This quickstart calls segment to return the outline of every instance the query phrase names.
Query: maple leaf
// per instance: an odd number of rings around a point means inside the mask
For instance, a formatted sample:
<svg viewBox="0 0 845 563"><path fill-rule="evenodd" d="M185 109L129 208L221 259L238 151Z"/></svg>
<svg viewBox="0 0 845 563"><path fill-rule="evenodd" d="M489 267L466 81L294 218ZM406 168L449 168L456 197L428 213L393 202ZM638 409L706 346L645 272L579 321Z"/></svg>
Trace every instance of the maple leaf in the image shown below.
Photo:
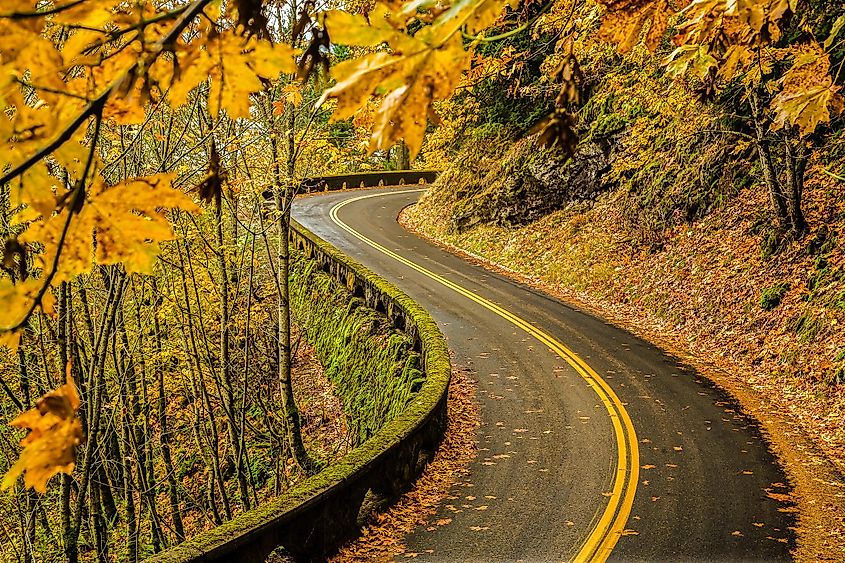
<svg viewBox="0 0 845 563"><path fill-rule="evenodd" d="M772 102L775 113L775 127L780 128L788 124L799 128L801 134L806 135L814 132L818 125L830 122L831 112L841 113L843 108L843 97L839 94L840 86L834 84L830 73L830 59L818 43L797 48L794 53L794 63L781 79L782 89Z"/></svg>
<svg viewBox="0 0 845 563"><path fill-rule="evenodd" d="M70 372L70 364L68 364L66 383L58 388L49 392L39 399L35 407L21 414L9 423L11 426L30 430L29 434L19 443L23 449L19 458L4 476L0 489L4 490L12 487L19 476L23 473L25 487L31 487L41 493L45 493L48 480L54 475L60 473L71 473L75 465L75 455L76 449L83 439L82 425L76 414L81 402Z"/></svg>
<svg viewBox="0 0 845 563"><path fill-rule="evenodd" d="M45 251L39 258L40 266L48 272L56 259L57 252L61 249L61 260L53 284L70 279L76 275L90 270L93 260L100 264L123 263L128 272L149 272L159 251L159 243L175 237L171 226L164 213L164 209L179 209L189 212L199 212L198 206L185 194L171 187L174 175L162 174L157 176L136 178L109 187L99 179L89 188L84 201L78 209L71 209L67 205L60 213L33 224L20 237L21 241L44 244ZM72 215L66 237L61 238L70 214Z"/></svg>
<svg viewBox="0 0 845 563"><path fill-rule="evenodd" d="M818 125L829 122L831 109L838 113L842 113L842 98L838 93L840 87L832 84L832 79L828 76L825 83L793 93L781 93L775 100L775 108L776 112L775 125L781 127L788 123L798 127L802 135L807 135L814 132Z"/></svg>
<svg viewBox="0 0 845 563"><path fill-rule="evenodd" d="M749 65L753 58L753 52L748 47L741 45L732 45L727 50L720 64L718 75L726 81L732 80L736 75L738 71L745 69Z"/></svg>
<svg viewBox="0 0 845 563"><path fill-rule="evenodd" d="M396 17L388 7L378 2L366 17L341 10L332 10L326 13L325 25L333 42L340 44L352 46L377 46L383 43L394 45L407 36L401 31L399 24L395 23Z"/></svg>
<svg viewBox="0 0 845 563"><path fill-rule="evenodd" d="M11 206L16 207L21 204L29 205L38 215L48 216L53 212L56 206L56 199L54 193L54 188L60 181L50 176L45 161L36 163L17 179L10 190Z"/></svg>
<svg viewBox="0 0 845 563"><path fill-rule="evenodd" d="M189 212L200 212L199 208L188 195L172 187L173 175L160 175L151 177L133 179L114 186L97 185L88 204L89 222L96 230L97 236L96 261L100 264L123 263L128 272L149 272L159 251L158 242L174 239L173 230L164 212L165 209L179 209Z"/></svg>
<svg viewBox="0 0 845 563"><path fill-rule="evenodd" d="M659 41L667 29L669 20L673 12L667 0L597 0L597 3L605 8L601 26L599 30L599 36L602 40L616 44L619 53L625 53L631 50L638 42L645 26L650 22L650 26L645 38L645 43L650 51L654 51Z"/></svg>
<svg viewBox="0 0 845 563"><path fill-rule="evenodd" d="M683 75L691 71L702 80L706 79L709 75L711 68L717 66L718 62L709 52L705 45L683 45L678 47L669 55L664 63L670 75L677 76Z"/></svg>
<svg viewBox="0 0 845 563"><path fill-rule="evenodd" d="M513 11L519 6L519 0L455 0L443 14L437 17L431 28L435 35L445 38L464 28L470 33L478 33L493 24L499 17L503 10L508 5Z"/></svg>
<svg viewBox="0 0 845 563"><path fill-rule="evenodd" d="M679 33L674 38L676 44L693 43L711 43L727 39L730 44L750 46L775 41L781 37L779 23L786 13L796 9L796 0L695 0L682 10L685 20L678 28Z"/></svg>
<svg viewBox="0 0 845 563"><path fill-rule="evenodd" d="M245 41L234 35L216 35L209 39L202 49L194 45L181 45L177 56L178 66L166 60L158 60L150 72L151 80L168 90L168 97L173 105L181 105L186 101L191 90L210 77L209 108L214 116L223 108L232 118L249 117L250 94L263 90L261 79L274 79L281 72L295 72L294 49L284 44L272 45L255 37Z"/></svg>
<svg viewBox="0 0 845 563"><path fill-rule="evenodd" d="M282 88L282 93L284 96L286 101L295 107L298 107L303 101L302 91L300 85L293 81Z"/></svg>
<svg viewBox="0 0 845 563"><path fill-rule="evenodd" d="M338 83L323 93L318 106L330 98L338 100L332 120L345 119L352 116L373 97L383 96L375 117L370 143L370 150L390 147L402 138L408 147L412 159L421 148L428 116L433 115L432 103L449 97L459 83L462 71L468 67L469 55L464 51L461 37L457 33L443 41L441 30L434 26L423 29L413 37L396 31L388 24L386 17L371 17L372 24L362 17L334 12L326 14L326 26L332 37L368 44L390 40L391 52L380 51L334 65L332 75Z"/></svg>

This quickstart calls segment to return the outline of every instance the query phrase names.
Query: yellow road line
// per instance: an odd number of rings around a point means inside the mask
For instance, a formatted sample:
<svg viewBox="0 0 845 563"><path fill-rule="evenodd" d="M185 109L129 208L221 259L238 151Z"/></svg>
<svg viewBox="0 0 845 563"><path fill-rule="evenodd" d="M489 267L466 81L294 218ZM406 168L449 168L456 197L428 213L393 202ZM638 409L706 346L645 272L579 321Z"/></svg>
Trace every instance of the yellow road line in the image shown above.
<svg viewBox="0 0 845 563"><path fill-rule="evenodd" d="M630 514L638 483L639 469L639 452L635 429L625 406L612 389L585 361L553 336L500 306L396 253L355 230L338 217L338 211L348 204L365 199L389 195L381 193L358 196L341 202L330 208L331 220L345 231L375 249L478 304L523 330L551 349L580 375L594 391L605 407L612 423L617 447L617 462L608 504L573 558L574 562L603 561L607 559L623 532ZM419 188L389 192L395 194L423 191Z"/></svg>

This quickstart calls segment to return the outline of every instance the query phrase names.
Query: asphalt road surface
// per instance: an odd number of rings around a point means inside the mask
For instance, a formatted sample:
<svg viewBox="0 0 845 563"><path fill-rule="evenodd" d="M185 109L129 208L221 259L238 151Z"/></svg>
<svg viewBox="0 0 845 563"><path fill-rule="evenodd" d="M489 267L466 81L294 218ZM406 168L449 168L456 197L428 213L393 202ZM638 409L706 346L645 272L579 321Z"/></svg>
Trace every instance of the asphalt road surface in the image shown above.
<svg viewBox="0 0 845 563"><path fill-rule="evenodd" d="M469 477L453 489L454 499L443 501L434 520L452 520L429 531L419 527L407 539L408 551L421 554L416 559L459 561L604 561L710 561L787 560L794 545L794 511L782 500L789 491L787 479L769 451L755 423L738 413L738 407L713 385L654 346L543 293L486 270L438 248L403 229L395 220L401 209L417 200L419 189L383 188L338 192L298 199L293 206L294 219L403 290L429 310L447 338L455 365L469 368L476 379L483 423L478 431L479 455L471 465Z"/></svg>

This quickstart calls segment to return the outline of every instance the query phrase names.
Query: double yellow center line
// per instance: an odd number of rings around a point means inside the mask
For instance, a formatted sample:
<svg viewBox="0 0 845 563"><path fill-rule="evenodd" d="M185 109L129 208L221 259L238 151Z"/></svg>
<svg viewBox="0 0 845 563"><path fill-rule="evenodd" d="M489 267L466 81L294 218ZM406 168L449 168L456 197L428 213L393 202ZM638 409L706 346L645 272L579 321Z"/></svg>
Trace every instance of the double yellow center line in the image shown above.
<svg viewBox="0 0 845 563"><path fill-rule="evenodd" d="M577 553L572 560L576 562L603 561L607 559L623 532L630 514L638 482L639 468L639 454L637 438L631 419L624 405L609 385L579 356L554 337L506 309L396 253L355 230L338 217L338 211L346 205L362 200L387 195L423 191L418 188L358 196L345 200L332 207L330 211L330 219L346 232L373 248L467 298L501 317L527 333L549 348L575 370L595 392L605 407L613 426L617 449L617 464L608 502L600 516L594 519L594 524L589 533L580 545Z"/></svg>

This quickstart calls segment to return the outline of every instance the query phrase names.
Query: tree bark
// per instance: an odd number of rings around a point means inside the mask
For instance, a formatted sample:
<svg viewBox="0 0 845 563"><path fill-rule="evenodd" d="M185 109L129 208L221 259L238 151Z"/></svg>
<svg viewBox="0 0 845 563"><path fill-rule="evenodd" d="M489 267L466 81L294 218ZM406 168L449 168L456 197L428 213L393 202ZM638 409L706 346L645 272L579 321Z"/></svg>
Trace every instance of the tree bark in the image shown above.
<svg viewBox="0 0 845 563"><path fill-rule="evenodd" d="M802 208L804 180L808 155L805 146L799 138L794 148L787 137L784 141L786 179L789 190L787 194L787 206L793 233L798 238L804 237L808 230L808 226Z"/></svg>
<svg viewBox="0 0 845 563"><path fill-rule="evenodd" d="M755 91L750 96L752 116L755 132L755 142L757 149L764 181L768 189L771 202L781 227L788 231L792 231L793 227L786 203L786 199L773 164L769 142L766 137L758 95Z"/></svg>

